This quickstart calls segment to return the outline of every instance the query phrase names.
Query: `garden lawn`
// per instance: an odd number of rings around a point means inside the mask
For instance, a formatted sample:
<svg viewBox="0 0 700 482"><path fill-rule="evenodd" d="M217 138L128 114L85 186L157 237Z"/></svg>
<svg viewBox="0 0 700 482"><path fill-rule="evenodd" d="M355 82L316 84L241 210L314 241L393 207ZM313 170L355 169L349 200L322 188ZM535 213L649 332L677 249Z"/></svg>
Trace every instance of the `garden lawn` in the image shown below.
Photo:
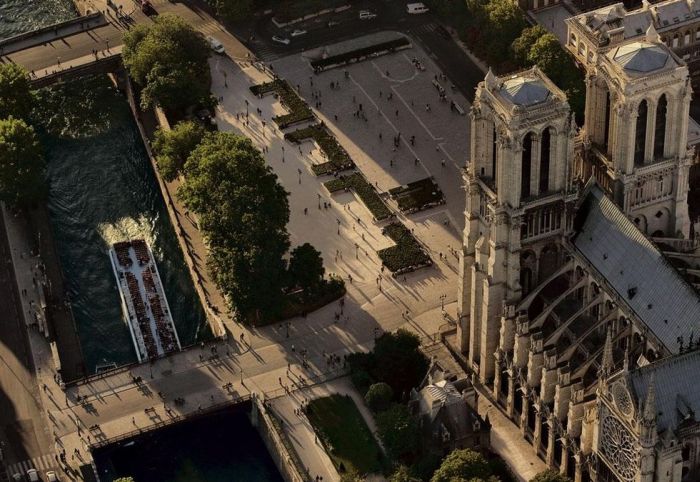
<svg viewBox="0 0 700 482"><path fill-rule="evenodd" d="M436 183L431 178L427 178L391 189L389 192L392 198L396 200L400 210L407 214L412 213L438 205L444 204L444 199L443 194Z"/></svg>
<svg viewBox="0 0 700 482"><path fill-rule="evenodd" d="M372 184L369 183L361 174L356 172L348 176L343 176L326 182L324 185L330 194L345 189L352 189L358 196L372 214L375 220L379 221L386 219L392 215L392 213L381 198Z"/></svg>
<svg viewBox="0 0 700 482"><path fill-rule="evenodd" d="M313 165L312 169L315 175L319 176L353 168L354 164L346 150L340 145L335 137L321 123L305 127L285 134L285 139L296 144L310 138L316 142L326 156L328 160L327 162Z"/></svg>
<svg viewBox="0 0 700 482"><path fill-rule="evenodd" d="M293 89L286 80L277 79L272 81L256 85L250 87L251 92L258 97L271 92L275 92L278 95L281 102L289 112L288 114L274 116L273 121L278 124L279 128L283 129L297 123L314 119L313 113L306 103Z"/></svg>
<svg viewBox="0 0 700 482"><path fill-rule="evenodd" d="M395 275L415 270L432 264L432 260L425 252L422 247L416 240L410 230L400 223L394 222L383 228L382 233L391 238L397 245L383 249L377 252L383 264Z"/></svg>
<svg viewBox="0 0 700 482"><path fill-rule="evenodd" d="M351 397L337 394L313 400L308 404L307 416L323 442L333 462L342 474L341 463L346 472L356 471L359 475L382 472L386 463L385 457Z"/></svg>

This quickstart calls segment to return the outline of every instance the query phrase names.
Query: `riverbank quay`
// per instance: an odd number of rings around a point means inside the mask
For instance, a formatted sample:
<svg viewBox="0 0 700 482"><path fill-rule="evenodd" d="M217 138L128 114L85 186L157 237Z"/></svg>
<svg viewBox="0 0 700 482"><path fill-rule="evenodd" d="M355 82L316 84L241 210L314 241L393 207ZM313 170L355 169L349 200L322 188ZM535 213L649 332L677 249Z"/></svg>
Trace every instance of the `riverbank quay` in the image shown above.
<svg viewBox="0 0 700 482"><path fill-rule="evenodd" d="M40 207L20 212L12 212L4 205L2 210L18 286L23 295L21 299L26 326L30 328L35 326L51 346L53 368L60 383L70 382L87 376L80 340L67 291L58 253L54 240L47 207Z"/></svg>

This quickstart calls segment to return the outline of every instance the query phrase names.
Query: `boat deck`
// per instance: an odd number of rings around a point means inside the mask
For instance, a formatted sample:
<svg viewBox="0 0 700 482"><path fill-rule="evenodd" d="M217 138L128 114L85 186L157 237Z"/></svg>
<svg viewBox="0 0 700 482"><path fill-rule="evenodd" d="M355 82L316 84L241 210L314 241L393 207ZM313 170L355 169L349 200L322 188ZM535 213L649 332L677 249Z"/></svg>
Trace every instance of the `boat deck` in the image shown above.
<svg viewBox="0 0 700 482"><path fill-rule="evenodd" d="M156 358L181 348L179 340L152 252L144 239L115 243L110 250L110 258L118 284L124 315L130 330L139 361Z"/></svg>

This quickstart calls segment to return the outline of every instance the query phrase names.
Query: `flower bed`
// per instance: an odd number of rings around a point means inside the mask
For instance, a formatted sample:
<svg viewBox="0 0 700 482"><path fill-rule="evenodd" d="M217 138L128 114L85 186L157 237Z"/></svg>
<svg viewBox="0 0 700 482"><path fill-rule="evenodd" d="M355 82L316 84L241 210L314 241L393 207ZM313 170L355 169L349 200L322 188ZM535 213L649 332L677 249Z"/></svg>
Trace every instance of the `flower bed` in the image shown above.
<svg viewBox="0 0 700 482"><path fill-rule="evenodd" d="M313 165L312 169L315 175L323 175L353 168L354 164L346 150L340 145L335 137L321 124L313 125L284 134L285 139L296 144L310 138L316 142L327 157L328 161L324 163Z"/></svg>
<svg viewBox="0 0 700 482"><path fill-rule="evenodd" d="M392 239L397 245L383 249L377 252L383 264L392 272L394 276L419 269L423 267L432 265L432 261L408 229L401 223L396 222L388 225L382 230L382 233Z"/></svg>
<svg viewBox="0 0 700 482"><path fill-rule="evenodd" d="M343 53L312 61L311 66L316 71L322 71L329 68L363 60L370 56L377 56L385 53L389 53L401 48L405 48L410 47L411 43L405 36L400 38L384 42Z"/></svg>
<svg viewBox="0 0 700 482"><path fill-rule="evenodd" d="M273 121L282 129L297 123L312 120L315 116L304 100L300 97L296 93L286 80L276 79L275 80L256 85L250 87L251 92L258 97L271 92L275 92L279 96L280 100L289 112L288 114L281 115L273 117Z"/></svg>
<svg viewBox="0 0 700 482"><path fill-rule="evenodd" d="M324 183L324 187L331 193L333 193L343 189L347 190L352 189L371 212L375 220L379 221L389 217L393 214L379 196L374 187L366 181L364 177L359 173L354 173L348 176L343 176Z"/></svg>
<svg viewBox="0 0 700 482"><path fill-rule="evenodd" d="M400 210L407 214L413 213L446 203L442 192L432 178L427 178L392 189L389 192L393 199L397 201Z"/></svg>

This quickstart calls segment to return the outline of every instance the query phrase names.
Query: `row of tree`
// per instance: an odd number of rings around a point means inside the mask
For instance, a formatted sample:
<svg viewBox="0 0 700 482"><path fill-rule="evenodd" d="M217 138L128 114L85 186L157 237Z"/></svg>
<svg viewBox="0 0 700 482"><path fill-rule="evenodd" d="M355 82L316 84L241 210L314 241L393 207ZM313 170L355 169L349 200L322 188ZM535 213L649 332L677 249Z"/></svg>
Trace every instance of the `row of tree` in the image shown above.
<svg viewBox="0 0 700 482"><path fill-rule="evenodd" d="M34 94L31 89L28 71L13 63L0 64L0 200L11 206L20 207L30 206L44 199L47 192L45 176L46 163L43 150L34 128L30 122Z"/></svg>
<svg viewBox="0 0 700 482"><path fill-rule="evenodd" d="M218 286L226 296L232 306L245 320L264 321L278 319L288 301L287 292L301 289L306 300L321 295L330 284L324 279L325 271L320 252L306 242L291 251L288 263L286 257L290 247L289 236L286 227L289 220L288 195L259 151L248 138L224 132L208 133L194 122L186 121L177 124L171 131L157 131L153 145L159 170L165 179L170 181L181 175L184 181L178 192L178 196L189 210L198 216L200 228L209 243L208 265ZM342 290L341 282L335 280L330 283Z"/></svg>

